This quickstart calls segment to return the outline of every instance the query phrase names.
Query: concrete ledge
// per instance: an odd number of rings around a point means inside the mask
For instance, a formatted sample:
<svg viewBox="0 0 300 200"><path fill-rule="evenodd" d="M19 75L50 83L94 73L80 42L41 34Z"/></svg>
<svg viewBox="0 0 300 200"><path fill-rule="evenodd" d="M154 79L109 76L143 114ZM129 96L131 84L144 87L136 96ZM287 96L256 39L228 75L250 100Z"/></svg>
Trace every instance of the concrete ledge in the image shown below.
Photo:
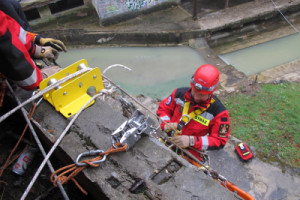
<svg viewBox="0 0 300 200"><path fill-rule="evenodd" d="M87 167L78 178L79 183L96 199L101 195L110 199L190 199L194 196L200 199L234 199L234 195L226 189L193 166L153 138L143 137L133 148L126 152L118 153L111 155L97 168ZM101 149L105 151L111 146L110 134L123 123L126 119L120 112L103 101L97 98L95 104L83 111L60 144L58 149L55 151L66 165L74 162L79 154L90 150ZM68 123L48 102L43 101L36 111L34 118L42 136L48 144L54 143ZM129 191L137 180L142 180L146 187L141 191L136 193ZM23 91L19 91L23 98L28 94ZM116 105L119 102L112 103L113 99L109 98L110 104Z"/></svg>
<svg viewBox="0 0 300 200"><path fill-rule="evenodd" d="M170 1L170 2L163 3L149 8L148 9L136 10L124 13L119 14L119 15L112 16L105 18L101 18L100 16L100 24L104 26L107 26L112 24L116 24L136 17L143 14L148 14L153 12L156 11L162 10L175 5L179 5L177 4L179 3Z"/></svg>

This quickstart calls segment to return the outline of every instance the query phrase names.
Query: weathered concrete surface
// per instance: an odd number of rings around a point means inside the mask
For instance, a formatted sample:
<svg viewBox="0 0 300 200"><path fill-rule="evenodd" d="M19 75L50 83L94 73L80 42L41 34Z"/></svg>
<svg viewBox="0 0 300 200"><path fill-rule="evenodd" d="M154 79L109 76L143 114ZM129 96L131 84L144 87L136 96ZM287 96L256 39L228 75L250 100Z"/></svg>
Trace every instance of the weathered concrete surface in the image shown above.
<svg viewBox="0 0 300 200"><path fill-rule="evenodd" d="M99 199L99 195L103 192L107 198L112 199L190 199L194 196L200 199L234 199L234 194L230 192L212 179L167 148L164 145L153 138L143 137L132 149L126 152L118 153L111 155L102 163L100 167L94 168L90 167L84 170L84 177L78 177L79 181L84 187L95 199ZM118 103L109 97L109 104L100 99L97 99L96 103L82 112L82 113L60 144L56 154L64 155L65 164L71 164L70 159L74 162L79 154L91 150L98 149L107 150L111 145L110 134L123 123L126 118L122 115L120 110L116 110ZM54 143L67 125L69 120L64 119L48 102L42 102L36 112L34 118L38 123L39 130L42 130L44 139ZM137 179L141 179L145 181L146 187L144 191L135 195L129 191ZM110 104L115 106L116 108L111 107Z"/></svg>
<svg viewBox="0 0 300 200"><path fill-rule="evenodd" d="M146 12L150 12L155 9L169 7L169 6L178 4L181 1L177 0L160 0L150 1L152 0L144 1L114 1L96 0L92 0L93 5L95 8L98 14L100 21L100 25L105 25L113 23L117 23L120 21L124 21L129 18L133 18L141 14Z"/></svg>
<svg viewBox="0 0 300 200"><path fill-rule="evenodd" d="M105 162L101 163L100 167L94 168L90 167L84 170L77 178L81 185L96 199L121 199L191 199L192 196L197 196L201 199L221 199L228 200L235 199L233 194L208 177L202 172L168 149L154 138L144 137L128 152L117 153L109 156ZM294 200L298 200L300 196L298 189L300 182L300 177L296 175L290 175L288 171L284 172L279 168L255 158L249 163L241 163L233 151L239 140L231 137L224 149L217 151L213 151L209 152L210 158L210 166L219 173L257 199L274 200L285 199ZM80 153L90 150L100 149L105 150L111 146L110 134L126 119L122 114L120 103L112 98L108 96L105 101L98 98L95 104L83 111L63 140L54 154L66 165L72 164ZM43 101L36 111L34 118L38 127L42 132L41 137L43 141L51 146L56 140L70 121L66 119L56 112L52 106L47 102ZM146 187L141 193L134 194L129 191L135 182L140 179L145 181ZM141 102L148 108L155 112L157 106L148 98L140 97ZM24 97L24 91L19 90L19 92ZM252 149L254 153L256 149Z"/></svg>
<svg viewBox="0 0 300 200"><path fill-rule="evenodd" d="M196 20L192 20L192 15L180 6L176 6L163 10L158 11L116 24L108 26L99 26L99 23L92 18L60 23L59 21L55 26L39 27L38 29L42 34L59 38L67 44L76 47L80 47L88 45L100 46L144 46L187 45L197 50L202 55L206 55L207 62L218 66L221 72L221 83L225 92L235 92L237 88L247 85L255 80L255 78L249 81L245 75L231 66L227 66L210 47L217 45L223 40L229 39L226 49L220 50L221 52L243 48L294 33L294 31L285 21L274 6L271 1L259 0L242 4L201 16ZM300 0L282 0L280 1L274 1L279 9L286 14L294 13L292 19L294 23L298 16L297 11L300 6ZM268 32L261 36L257 36L254 41L248 42L247 38L251 38L259 31L263 31L268 28L265 22L272 19L280 21L280 26L284 26L284 30L279 30L276 26L276 34ZM234 39L238 41L231 44L230 39L233 34L237 34Z"/></svg>
<svg viewBox="0 0 300 200"><path fill-rule="evenodd" d="M38 26L42 24L44 25L46 24L50 24L59 20L67 20L71 19L73 20L89 15L93 16L93 12L95 16L96 15L96 11L94 10L90 0L83 0L83 5L72 7L74 8L66 8L63 11L54 13L51 11L53 11L50 6L57 3L61 3L61 1L59 0L21 0L20 3L22 7L25 12L34 13L35 19L31 19L30 24L32 26ZM73 2L71 1L67 2L64 2L64 4L60 4L60 6L66 6L68 3L69 5ZM79 3L78 1L75 3Z"/></svg>
<svg viewBox="0 0 300 200"><path fill-rule="evenodd" d="M180 43L188 44L199 51L207 54L207 61L220 67L222 89L228 92L236 90L238 84L243 80L247 81L247 77L230 66L225 66L211 49L207 47L205 39L193 39L205 36L207 41L211 36L221 37L222 29L245 27L245 23L250 23L250 17L256 12L253 20L263 18L271 18L278 13L270 1L247 2L247 6L243 5L216 12L202 17L196 21L191 21L191 14L179 7L171 8L165 11L156 12L152 15L143 16L115 25L107 27L99 27L98 23L82 21L76 24L59 24L55 32L51 27L53 36L59 36L59 32L63 33L63 41L74 43L80 41L84 44L84 40L94 45L151 45L146 42L152 41L156 44L166 41L163 45L172 45ZM206 191L205 185L211 186L210 195L200 192L200 199L220 199L212 195L216 190L217 195L225 194L221 199L235 199L220 186L210 180L201 172L197 175L201 181L200 186L205 189L191 188L188 196L184 185L188 185L195 171L194 167L188 167L187 163L150 140L143 138L134 148L128 152L112 156L97 169L85 169L85 176L93 181L96 176L100 176L100 181L93 183L83 177L79 177L82 183L86 183L93 194L97 195L97 186L104 190L107 197L111 198L120 197L118 192L123 191L122 195L126 194L130 198L143 199L149 193L135 195L128 192L136 177L144 179L152 196L157 197L162 196L168 198L161 190L167 188L182 199L188 199L193 195L199 195L193 191ZM291 176L288 172L283 172L278 168L256 159L247 164L240 163L234 153L234 142L227 144L223 151L210 152L212 168L251 194L257 199L287 199L298 200L300 196L298 188L300 184L298 175ZM106 125L96 126L101 116L101 109L106 107L101 103L97 115L91 119L85 111L60 146L70 157L68 165L80 153L88 149L99 148L106 150L110 145L109 135L123 120L122 116L113 115L113 121L118 122L113 126L110 121L103 119ZM48 130L54 130L53 133L45 132L49 139L54 141L58 133L68 123L57 115L47 116L53 108L44 102L37 112L41 113L36 116L36 121L45 122L43 129ZM168 182L158 186L152 182L158 178L152 179L156 173L162 170L166 163L175 158L183 166L176 173L176 178L172 177ZM281 0L275 1L281 10L292 11L300 4L300 0ZM283 76L282 72L296 73L295 78L299 77L299 63L296 61L284 66L284 70L277 70L276 76ZM159 148L159 154L150 158L151 153L145 150L149 148L148 144L154 144L150 148L155 147ZM272 72L267 72L258 77L258 81L270 80L275 81L275 77L260 80L260 77L272 76ZM76 28L74 34L68 35L69 28ZM144 171L136 171L141 170L140 166L136 168L136 163L143 164ZM116 181L121 183L115 190L112 186ZM124 159L132 160L131 164L124 164ZM177 185L177 177L184 181ZM156 164L151 158L160 160ZM81 130L90 130L89 134ZM116 165L116 161L123 165ZM152 151L158 153L156 148ZM91 143L88 138L93 138ZM85 114L86 120L82 119ZM45 32L49 33L45 27ZM241 19L243 15L245 20ZM80 29L77 28L80 23Z"/></svg>
<svg viewBox="0 0 300 200"><path fill-rule="evenodd" d="M258 20L266 20L271 18L279 14L277 9L273 5L272 1L266 0L259 0L257 1L245 3L235 7L228 9L224 9L214 13L208 15L201 18L199 22L200 25L203 30L214 31L229 28L231 29L237 27L243 27L244 24ZM285 12L289 9L290 10L298 10L300 1L296 0L291 1L281 0L279 1L274 1L276 6L281 12Z"/></svg>
<svg viewBox="0 0 300 200"><path fill-rule="evenodd" d="M248 163L240 162L237 156L234 151L235 147L240 141L235 138L230 138L229 142L226 145L223 150L217 151L213 151L209 152L211 160L210 166L240 187L245 189L247 191L254 197L259 200L282 200L280 199L289 200L299 200L300 196L299 189L300 181L300 177L296 175L292 175L288 172L284 172L279 168L272 165L264 162L259 159L254 157L254 159ZM255 151L253 147L252 149L255 154Z"/></svg>
<svg viewBox="0 0 300 200"><path fill-rule="evenodd" d="M300 82L300 60L296 60L289 63L281 65L277 67L270 69L249 77L250 79L255 80L259 83L279 83L283 81Z"/></svg>
<svg viewBox="0 0 300 200"><path fill-rule="evenodd" d="M192 19L192 14L180 6L181 5L139 16L133 19L107 26L99 26L99 21L94 18L84 18L73 21L56 21L52 26L40 27L36 27L36 31L52 36L60 38L67 44L74 45L81 45L85 44L90 45L141 45L162 44L167 45L171 44L188 43L189 39L205 37L208 41L215 37L225 37L228 33L230 37L230 30L235 29L247 29L248 25L253 22L268 20L280 16L279 12L269 0L258 0L216 11L202 16L195 20ZM300 5L300 0L283 0L274 2L283 13L289 13L298 12ZM79 32L73 32L72 28L78 31Z"/></svg>

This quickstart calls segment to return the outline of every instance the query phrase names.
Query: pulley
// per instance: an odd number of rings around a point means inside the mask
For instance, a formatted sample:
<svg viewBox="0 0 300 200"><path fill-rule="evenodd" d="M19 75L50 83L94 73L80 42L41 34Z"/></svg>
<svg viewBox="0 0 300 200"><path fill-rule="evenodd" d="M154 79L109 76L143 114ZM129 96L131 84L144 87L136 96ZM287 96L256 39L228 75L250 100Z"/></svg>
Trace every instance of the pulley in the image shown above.
<svg viewBox="0 0 300 200"><path fill-rule="evenodd" d="M127 144L128 148L126 149L128 150L135 145L136 142L141 138L142 134L149 135L156 131L154 125L155 127L155 122L149 117L145 118L144 114L140 111L136 110L133 114L130 119L125 121L120 127L113 132L111 136L112 143L113 147L116 143L120 143L124 145Z"/></svg>

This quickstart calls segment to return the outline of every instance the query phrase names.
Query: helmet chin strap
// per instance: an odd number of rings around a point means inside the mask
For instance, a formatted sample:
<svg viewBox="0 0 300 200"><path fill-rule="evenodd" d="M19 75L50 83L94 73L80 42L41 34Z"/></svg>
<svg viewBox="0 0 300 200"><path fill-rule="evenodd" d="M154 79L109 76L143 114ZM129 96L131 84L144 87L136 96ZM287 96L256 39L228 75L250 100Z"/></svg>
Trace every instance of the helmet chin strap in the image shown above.
<svg viewBox="0 0 300 200"><path fill-rule="evenodd" d="M190 95L190 96L193 102L195 102L197 104L205 103L209 101L210 98L211 100L212 94L210 94L206 100L207 101L202 101L198 103L194 101L196 100L194 98L191 92Z"/></svg>

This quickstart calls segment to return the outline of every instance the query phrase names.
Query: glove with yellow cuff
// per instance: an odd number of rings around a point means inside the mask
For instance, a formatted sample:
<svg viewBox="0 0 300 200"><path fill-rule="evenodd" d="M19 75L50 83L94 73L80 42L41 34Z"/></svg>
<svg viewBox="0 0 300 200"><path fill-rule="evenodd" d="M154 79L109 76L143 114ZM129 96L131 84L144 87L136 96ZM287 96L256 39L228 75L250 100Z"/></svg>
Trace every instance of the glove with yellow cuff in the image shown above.
<svg viewBox="0 0 300 200"><path fill-rule="evenodd" d="M67 51L66 47L62 41L51 38L44 38L39 35L37 35L34 37L34 41L37 45L38 44L42 46L50 46L58 51L62 51L66 52Z"/></svg>

